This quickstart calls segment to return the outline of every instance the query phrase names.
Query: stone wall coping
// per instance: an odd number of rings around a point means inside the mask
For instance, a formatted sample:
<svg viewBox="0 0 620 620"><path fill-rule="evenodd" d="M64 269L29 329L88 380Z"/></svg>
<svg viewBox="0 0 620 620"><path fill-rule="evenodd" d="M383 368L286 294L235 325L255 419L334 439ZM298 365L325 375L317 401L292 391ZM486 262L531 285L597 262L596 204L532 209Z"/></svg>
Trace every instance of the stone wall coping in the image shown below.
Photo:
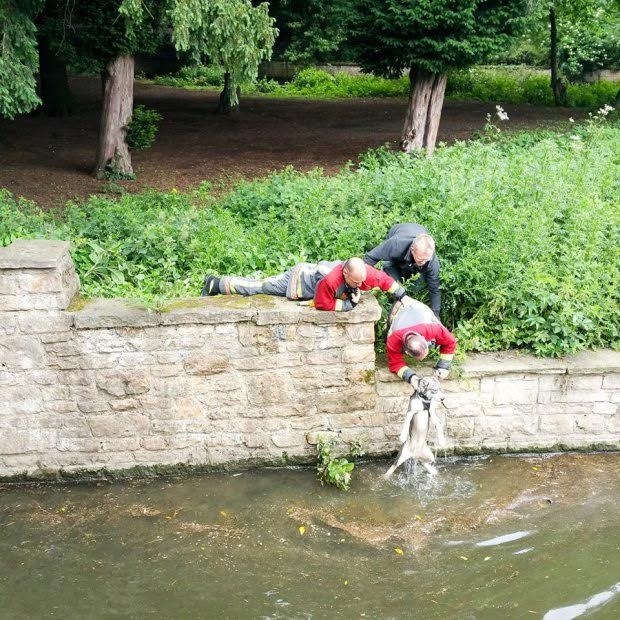
<svg viewBox="0 0 620 620"><path fill-rule="evenodd" d="M179 299L172 301L159 311L154 311L144 307L138 302L120 299L97 299L87 303L82 309L71 312L75 328L80 329L91 329L125 327L146 327L191 324L213 324L253 322L259 325L309 323L324 325L343 323L349 324L374 322L380 318L381 311L378 302L371 294L365 294L358 306L350 312L327 312L304 306L283 298L261 295L246 298L238 296L225 296Z"/></svg>
<svg viewBox="0 0 620 620"><path fill-rule="evenodd" d="M620 352L609 349L601 349L592 351L583 351L574 355L557 358L542 358L514 351L503 351L491 353L469 354L461 369L463 379L510 374L563 374L580 375L593 374L620 373ZM385 359L379 359L377 365L377 380L383 382L402 381L399 377L387 369ZM420 375L429 375L432 366L426 363L418 366ZM459 378L454 372L451 378Z"/></svg>
<svg viewBox="0 0 620 620"><path fill-rule="evenodd" d="M521 353L517 351L504 351L495 353L469 354L463 368L466 377L479 377L502 374L524 373L541 374L586 374L614 372L620 372L620 352L609 349L600 349L589 351L583 351L576 354L557 358L543 358Z"/></svg>
<svg viewBox="0 0 620 620"><path fill-rule="evenodd" d="M59 266L63 258L68 255L70 245L68 241L50 240L34 240L18 239L10 245L6 247L0 247L0 269L53 269Z"/></svg>

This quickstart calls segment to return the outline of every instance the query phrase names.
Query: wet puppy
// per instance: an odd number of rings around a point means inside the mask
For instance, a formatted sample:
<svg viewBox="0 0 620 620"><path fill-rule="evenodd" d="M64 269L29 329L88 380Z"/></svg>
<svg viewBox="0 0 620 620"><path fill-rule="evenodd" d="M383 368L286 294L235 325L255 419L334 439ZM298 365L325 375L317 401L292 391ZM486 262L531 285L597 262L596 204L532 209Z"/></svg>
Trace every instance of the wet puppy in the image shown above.
<svg viewBox="0 0 620 620"><path fill-rule="evenodd" d="M431 422L435 427L438 447L446 444L442 426L436 414L436 408L442 397L438 381L434 378L428 379L424 378L420 380L417 390L410 399L409 405L399 438L401 447L394 463L385 474L386 479L391 477L395 470L409 459L420 462L431 475L438 472L432 464L436 459L427 442L428 429Z"/></svg>

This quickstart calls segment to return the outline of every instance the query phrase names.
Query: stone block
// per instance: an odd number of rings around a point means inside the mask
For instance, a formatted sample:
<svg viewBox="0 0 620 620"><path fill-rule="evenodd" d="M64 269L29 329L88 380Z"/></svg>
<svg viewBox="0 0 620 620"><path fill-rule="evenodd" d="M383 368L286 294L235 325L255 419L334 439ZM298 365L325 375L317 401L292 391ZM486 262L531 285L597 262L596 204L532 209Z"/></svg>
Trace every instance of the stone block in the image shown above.
<svg viewBox="0 0 620 620"><path fill-rule="evenodd" d="M315 401L318 413L332 413L337 414L343 412L366 410L374 409L376 402L376 395L371 388L365 388L358 387L354 388L348 388L330 392L326 390L315 396Z"/></svg>
<svg viewBox="0 0 620 620"><path fill-rule="evenodd" d="M113 396L122 397L128 395L137 395L147 393L150 389L150 380L147 374L141 371L132 371L121 369L118 370L104 371L97 374L96 382L99 389L104 392Z"/></svg>
<svg viewBox="0 0 620 620"><path fill-rule="evenodd" d="M488 438L500 438L509 437L513 435L535 435L538 430L538 419L534 416L527 416L514 414L507 416L481 416L475 419L475 424L474 431L477 436Z"/></svg>
<svg viewBox="0 0 620 620"><path fill-rule="evenodd" d="M248 402L252 405L261 406L273 404L281 404L283 405L289 401L292 390L292 385L287 372L275 371L248 375L246 379Z"/></svg>
<svg viewBox="0 0 620 620"><path fill-rule="evenodd" d="M87 421L92 433L93 437L97 438L138 437L142 433L149 430L150 426L150 422L147 416L141 414L125 412L121 413L97 415L88 417Z"/></svg>
<svg viewBox="0 0 620 620"><path fill-rule="evenodd" d="M537 379L529 379L523 379L511 381L496 381L493 402L497 405L524 404L532 404L536 402L538 391L538 383Z"/></svg>
<svg viewBox="0 0 620 620"><path fill-rule="evenodd" d="M193 375L211 375L224 372L230 365L228 357L223 354L207 354L195 353L187 356L184 360L183 364L186 372Z"/></svg>
<svg viewBox="0 0 620 620"><path fill-rule="evenodd" d="M411 396L413 392L412 386L399 378L397 382L391 381L386 382L377 374L376 392L380 397L407 396Z"/></svg>
<svg viewBox="0 0 620 620"><path fill-rule="evenodd" d="M276 447L281 448L287 448L304 445L304 437L301 432L281 431L282 432L275 433L271 435L271 440Z"/></svg>
<svg viewBox="0 0 620 620"><path fill-rule="evenodd" d="M613 389L620 390L620 373L611 373L604 376L602 386L605 389Z"/></svg>
<svg viewBox="0 0 620 620"><path fill-rule="evenodd" d="M600 388L599 390L591 390L587 391L583 390L571 390L567 392L551 393L551 403L583 403L606 402L609 400L609 394Z"/></svg>
<svg viewBox="0 0 620 620"><path fill-rule="evenodd" d="M539 389L541 392L558 391L565 391L568 385L569 379L568 375L564 374L558 375L543 375L539 377Z"/></svg>
<svg viewBox="0 0 620 620"><path fill-rule="evenodd" d="M323 350L313 350L306 354L305 359L308 364L312 365L335 364L341 363L342 359L342 351L339 349L325 349Z"/></svg>
<svg viewBox="0 0 620 620"><path fill-rule="evenodd" d="M359 323L346 326L347 335L352 342L360 344L374 344L375 338L374 323Z"/></svg>
<svg viewBox="0 0 620 620"><path fill-rule="evenodd" d="M608 402L595 402L592 407L592 411L594 414L607 415L615 415L618 410L618 405Z"/></svg>
<svg viewBox="0 0 620 620"><path fill-rule="evenodd" d="M446 436L454 440L455 439L461 440L473 437L475 420L469 417L456 418L451 415L446 418L444 429Z"/></svg>
<svg viewBox="0 0 620 620"><path fill-rule="evenodd" d="M591 374L593 375L577 376L570 376L567 383L567 391L592 391L599 390L602 386L603 379L602 375Z"/></svg>
<svg viewBox="0 0 620 620"><path fill-rule="evenodd" d="M54 332L67 332L73 326L73 316L69 313L58 311L37 311L33 310L26 313L21 313L17 318L20 330L22 334L38 334Z"/></svg>
<svg viewBox="0 0 620 620"><path fill-rule="evenodd" d="M599 434L604 433L607 429L607 416L594 414L587 414L575 416L575 429L582 432L590 434Z"/></svg>
<svg viewBox="0 0 620 620"><path fill-rule="evenodd" d="M375 358L375 353L373 345L356 344L352 344L345 347L343 351L343 362L348 364L361 363L374 362Z"/></svg>
<svg viewBox="0 0 620 620"><path fill-rule="evenodd" d="M558 438L570 435L575 431L575 419L573 415L569 414L552 414L548 415L542 416L539 419L539 432L552 436L554 438Z"/></svg>
<svg viewBox="0 0 620 620"><path fill-rule="evenodd" d="M140 444L144 449L149 450L155 451L159 450L163 450L167 447L166 442L164 437L156 435L151 436L146 436L141 439Z"/></svg>
<svg viewBox="0 0 620 620"><path fill-rule="evenodd" d="M39 452L51 449L55 445L56 435L54 430L30 429L26 430L9 428L4 428L0 434L0 455L6 455L23 454L33 452Z"/></svg>
<svg viewBox="0 0 620 620"><path fill-rule="evenodd" d="M615 403L620 403L620 391L616 392L613 392L610 396L610 402Z"/></svg>

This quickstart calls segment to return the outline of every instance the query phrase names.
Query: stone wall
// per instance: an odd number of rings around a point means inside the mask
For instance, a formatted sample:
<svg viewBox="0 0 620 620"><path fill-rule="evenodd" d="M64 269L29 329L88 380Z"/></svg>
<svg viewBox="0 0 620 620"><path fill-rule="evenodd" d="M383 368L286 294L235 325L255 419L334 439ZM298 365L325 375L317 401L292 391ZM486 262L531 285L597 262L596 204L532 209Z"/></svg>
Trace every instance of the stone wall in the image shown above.
<svg viewBox="0 0 620 620"><path fill-rule="evenodd" d="M204 466L312 460L318 433L337 434L345 441L360 440L372 454L392 453L411 389L384 369L375 371L374 324L380 313L377 302L368 294L352 313L322 312L274 297L226 297L179 300L158 313L114 299L69 305L79 291L79 282L65 242L20 241L0 250L0 477L35 476L51 472L85 470L127 470L143 466ZM454 451L529 450L559 446L619 448L620 354L605 350L564 360L543 360L509 354L471 357L462 370L462 379L444 382L446 426Z"/></svg>

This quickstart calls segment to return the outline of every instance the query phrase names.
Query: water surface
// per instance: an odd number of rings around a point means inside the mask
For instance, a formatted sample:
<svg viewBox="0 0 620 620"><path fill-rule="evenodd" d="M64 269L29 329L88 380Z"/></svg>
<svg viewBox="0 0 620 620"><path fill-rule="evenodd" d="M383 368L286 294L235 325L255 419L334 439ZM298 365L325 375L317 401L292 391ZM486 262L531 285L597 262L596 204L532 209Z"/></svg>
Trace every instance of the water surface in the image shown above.
<svg viewBox="0 0 620 620"><path fill-rule="evenodd" d="M33 487L0 486L0 619L9 618L351 618L545 618L555 620L582 617L605 619L620 618L620 454L564 455L539 457L498 457L440 461L438 477L431 478L423 471L397 474L391 482L381 479L388 462L362 464L356 469L350 494L319 485L311 469L276 469L182 479Z"/></svg>

